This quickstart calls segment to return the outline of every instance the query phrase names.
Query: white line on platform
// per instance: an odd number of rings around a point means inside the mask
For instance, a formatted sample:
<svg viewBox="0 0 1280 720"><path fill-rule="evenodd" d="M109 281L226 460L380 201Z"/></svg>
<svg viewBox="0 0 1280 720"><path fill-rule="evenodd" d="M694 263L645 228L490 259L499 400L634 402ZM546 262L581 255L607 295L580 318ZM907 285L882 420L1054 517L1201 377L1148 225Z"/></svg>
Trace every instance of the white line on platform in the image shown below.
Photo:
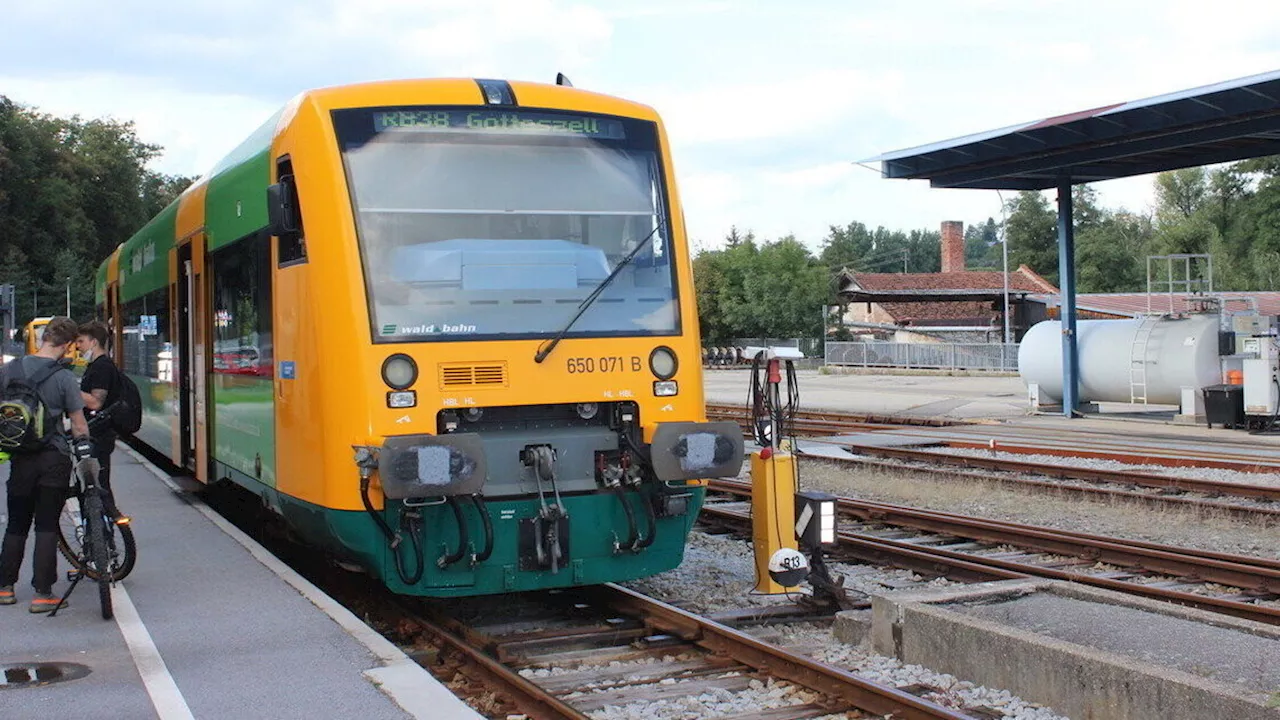
<svg viewBox="0 0 1280 720"><path fill-rule="evenodd" d="M124 587L118 584L112 587L112 601L114 608L115 618L155 709L161 720L195 720L185 700Z"/></svg>
<svg viewBox="0 0 1280 720"><path fill-rule="evenodd" d="M398 705L413 717L437 720L466 718L480 720L481 716L454 695L394 644L379 634L350 611L284 563L258 543L213 510L199 498L185 491L164 472L127 445L119 443L120 447L172 490L183 497L196 509L229 536L240 544L258 561L277 575L328 616L383 663L382 667L366 670L363 674Z"/></svg>

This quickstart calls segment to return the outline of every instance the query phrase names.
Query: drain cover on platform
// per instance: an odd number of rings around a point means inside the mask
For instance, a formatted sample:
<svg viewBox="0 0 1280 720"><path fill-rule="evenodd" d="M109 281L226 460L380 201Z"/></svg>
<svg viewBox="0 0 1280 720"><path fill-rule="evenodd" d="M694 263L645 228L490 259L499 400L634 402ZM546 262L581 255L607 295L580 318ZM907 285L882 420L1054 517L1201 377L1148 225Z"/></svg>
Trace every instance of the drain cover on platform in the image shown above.
<svg viewBox="0 0 1280 720"><path fill-rule="evenodd" d="M90 672L90 667L73 663L51 662L49 663L19 663L0 666L0 690L42 686L54 683L77 679L87 676Z"/></svg>

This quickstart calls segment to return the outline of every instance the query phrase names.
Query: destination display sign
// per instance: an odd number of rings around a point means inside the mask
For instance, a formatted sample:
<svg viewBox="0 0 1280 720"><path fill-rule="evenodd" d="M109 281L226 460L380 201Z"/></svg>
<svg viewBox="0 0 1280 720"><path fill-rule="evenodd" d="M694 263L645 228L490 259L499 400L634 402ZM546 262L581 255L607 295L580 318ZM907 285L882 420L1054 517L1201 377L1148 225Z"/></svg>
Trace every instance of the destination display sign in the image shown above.
<svg viewBox="0 0 1280 720"><path fill-rule="evenodd" d="M618 120L599 117L516 111L479 110L397 110L373 112L372 116L375 132L429 132L561 135L611 140L625 140L624 124Z"/></svg>

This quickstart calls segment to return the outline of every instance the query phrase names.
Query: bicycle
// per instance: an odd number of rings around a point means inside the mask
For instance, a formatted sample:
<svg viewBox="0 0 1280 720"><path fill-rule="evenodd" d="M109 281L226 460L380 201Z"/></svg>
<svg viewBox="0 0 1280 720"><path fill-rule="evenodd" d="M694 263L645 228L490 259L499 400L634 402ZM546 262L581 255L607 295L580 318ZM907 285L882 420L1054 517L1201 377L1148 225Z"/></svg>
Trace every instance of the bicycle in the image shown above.
<svg viewBox="0 0 1280 720"><path fill-rule="evenodd" d="M72 473L74 493L66 501L60 517L58 546L61 553L75 568L67 573L71 584L50 616L55 615L62 607L80 580L87 577L97 583L103 620L111 619L113 615L111 586L125 578L132 570L136 562L136 543L130 526L116 524L106 513L100 489L96 483L101 466L94 457L77 459ZM104 421L109 411L94 418L90 425Z"/></svg>

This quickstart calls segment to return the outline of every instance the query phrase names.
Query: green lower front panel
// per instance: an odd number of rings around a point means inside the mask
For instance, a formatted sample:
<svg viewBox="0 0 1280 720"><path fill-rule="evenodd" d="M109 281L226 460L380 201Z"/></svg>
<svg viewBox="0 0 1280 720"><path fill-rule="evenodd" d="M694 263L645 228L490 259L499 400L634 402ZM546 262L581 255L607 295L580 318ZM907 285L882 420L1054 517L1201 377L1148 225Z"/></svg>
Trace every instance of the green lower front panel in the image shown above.
<svg viewBox="0 0 1280 720"><path fill-rule="evenodd" d="M562 498L568 517L568 562L556 572L532 568L528 557L521 563L520 521L536 517L540 506L537 499L494 500L484 503L493 525L493 550L488 560L471 565L470 558L483 552L485 542L483 526L474 505L462 503L469 544L463 559L443 569L437 563L459 547L459 528L452 509L446 505L423 506L419 545L424 563L420 580L410 584L417 565L413 545L406 530L397 550L400 568L386 538L366 512L328 510L281 494L263 486L293 529L307 541L365 569L382 580L393 592L411 595L454 597L559 588L632 580L672 569L681 563L688 532L702 504L705 492L701 486L687 488L691 493L685 515L657 519L654 543L639 551L615 550L615 544L627 541L629 533L626 514L615 494L603 493ZM640 495L632 491L626 494L642 535L648 532ZM401 505L395 502L384 515L392 529L399 529Z"/></svg>

